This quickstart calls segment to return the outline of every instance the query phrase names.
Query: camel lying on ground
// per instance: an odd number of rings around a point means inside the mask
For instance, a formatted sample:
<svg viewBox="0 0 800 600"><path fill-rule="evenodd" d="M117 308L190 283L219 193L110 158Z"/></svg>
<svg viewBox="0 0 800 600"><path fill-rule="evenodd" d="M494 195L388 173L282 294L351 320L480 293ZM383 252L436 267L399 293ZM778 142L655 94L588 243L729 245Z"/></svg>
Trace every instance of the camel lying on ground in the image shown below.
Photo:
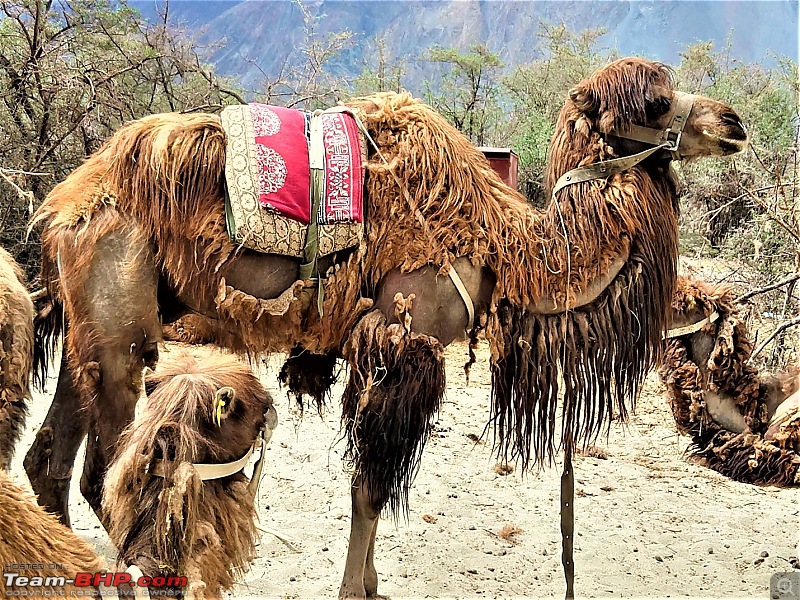
<svg viewBox="0 0 800 600"><path fill-rule="evenodd" d="M667 393L678 430L692 438L691 453L713 469L736 480L755 484L800 485L800 369L796 368L777 375L764 375L748 364L753 348L747 329L736 307L732 290L725 286L714 286L701 281L680 278L672 306L672 325L659 375L667 388Z"/></svg>
<svg viewBox="0 0 800 600"><path fill-rule="evenodd" d="M23 431L27 412L26 402L29 397L29 384L32 370L34 339L34 307L24 282L22 271L7 251L0 247L0 470L9 469L15 445Z"/></svg>
<svg viewBox="0 0 800 600"><path fill-rule="evenodd" d="M109 534L118 549L118 562L124 565L136 564L147 577L188 577L188 598L219 598L249 566L255 555L254 543L257 537L253 486L242 470L255 444L263 446L278 421L271 398L249 367L234 357L204 348L191 348L191 352L175 348L164 354L155 373L148 373L144 381L148 399L141 413L120 438L117 454L106 477L102 507L109 523Z"/></svg>
<svg viewBox="0 0 800 600"><path fill-rule="evenodd" d="M46 425L58 435L38 437L25 465L42 502L65 516L67 491L62 479L72 466L82 434L90 434L81 491L107 524L100 501L103 476L121 432L132 421L144 366L156 366L162 325L192 311L214 320L219 344L249 355L278 351L348 361L350 370L342 407L348 458L353 474L351 531L340 596L363 598L377 593L374 546L379 515L384 508L401 514L407 506L408 491L445 390L444 345L482 329L491 346L492 399L491 420L497 433L498 452L524 467L549 463L561 441L569 458L574 445L593 441L615 412L624 416L658 354L676 278L678 195L671 160L736 154L747 146L747 133L729 104L676 91L671 71L662 64L630 57L613 62L579 83L567 96L550 145L546 185L554 200L541 212L501 181L481 152L434 110L406 94L382 93L348 102L373 141L366 160L366 234L363 242L347 251L319 258L320 281L301 278L300 258L251 252L232 241L226 229L225 192L226 134L215 114L158 114L128 124L51 192L35 216L43 238L43 277L52 307L40 342L51 344L63 318L68 325L58 388ZM560 397L563 426L555 422Z"/></svg>

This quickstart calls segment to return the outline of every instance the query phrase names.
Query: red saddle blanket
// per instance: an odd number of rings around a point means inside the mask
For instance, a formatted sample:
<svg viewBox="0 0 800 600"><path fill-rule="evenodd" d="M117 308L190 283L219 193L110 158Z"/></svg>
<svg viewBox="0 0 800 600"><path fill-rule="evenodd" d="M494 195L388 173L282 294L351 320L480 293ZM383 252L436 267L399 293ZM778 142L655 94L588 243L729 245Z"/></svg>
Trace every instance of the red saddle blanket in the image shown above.
<svg viewBox="0 0 800 600"><path fill-rule="evenodd" d="M353 116L337 109L312 119L310 115L299 111L263 105L239 105L226 107L219 117L226 134L226 159L225 168L227 229L232 240L249 249L301 258L305 257L310 222L315 223L319 257L357 245L364 237L363 210L363 180L366 145ZM318 191L319 209L312 222L312 188Z"/></svg>
<svg viewBox="0 0 800 600"><path fill-rule="evenodd" d="M260 205L305 224L310 223L312 206L309 150L311 143L311 114L297 110L252 103L249 108L253 126L255 157L258 170L258 198ZM345 112L335 112L320 115L322 126L321 138L324 170L321 201L316 222L326 224L337 223L362 222L362 201L363 189L361 149L357 125L354 118Z"/></svg>

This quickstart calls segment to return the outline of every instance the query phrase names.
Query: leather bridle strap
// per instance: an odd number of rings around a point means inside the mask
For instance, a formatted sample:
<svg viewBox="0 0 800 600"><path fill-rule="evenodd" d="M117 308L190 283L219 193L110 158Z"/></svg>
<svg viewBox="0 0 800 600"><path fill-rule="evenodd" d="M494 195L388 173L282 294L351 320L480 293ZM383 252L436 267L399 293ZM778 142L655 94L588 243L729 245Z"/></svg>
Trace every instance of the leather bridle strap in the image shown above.
<svg viewBox="0 0 800 600"><path fill-rule="evenodd" d="M264 432L262 431L245 454L240 459L226 463L191 463L193 467L202 481L217 479L226 477L239 472L244 468L255 451L262 448L264 439ZM166 461L156 460L150 474L157 477L164 477Z"/></svg>
<svg viewBox="0 0 800 600"><path fill-rule="evenodd" d="M202 481L224 478L235 474L242 470L256 451L261 450L254 467L253 475L247 488L255 498L257 492L263 465L264 453L272 435L272 429L265 424L259 432L253 443L244 456L237 460L231 462L215 464L209 463L191 463L193 467ZM165 469L165 461L155 460L150 474L157 477L164 477Z"/></svg>
<svg viewBox="0 0 800 600"><path fill-rule="evenodd" d="M681 137L696 97L690 94L674 91L670 122L667 128L661 130L630 124L611 134L615 136L654 145L653 147L633 155L606 160L570 170L559 178L553 188L552 197L555 198L557 191L574 184L604 178L628 170L657 152L664 150L670 153L673 159L677 160L681 159L680 148Z"/></svg>
<svg viewBox="0 0 800 600"><path fill-rule="evenodd" d="M720 316L718 312L714 311L711 315L694 324L676 328L669 329L665 335L666 340L695 333L700 330L708 324L716 321Z"/></svg>
<svg viewBox="0 0 800 600"><path fill-rule="evenodd" d="M135 564L131 564L125 572L131 575L133 582L132 589L134 593L134 597L138 600L139 599L146 600L150 598L149 589L144 586L139 586L138 583L144 575L140 568Z"/></svg>
<svg viewBox="0 0 800 600"><path fill-rule="evenodd" d="M655 153L663 149L670 149L671 144L667 142L633 155L603 161L570 170L558 179L551 194L554 199L558 191L573 184L604 178L627 170L638 164Z"/></svg>
<svg viewBox="0 0 800 600"><path fill-rule="evenodd" d="M696 95L675 91L673 95L673 101L671 121L665 129L657 129L634 125L628 125L613 134L619 137L654 145L670 144L670 147L666 148L672 155L673 159L680 160L681 156L679 150L681 137L694 103Z"/></svg>

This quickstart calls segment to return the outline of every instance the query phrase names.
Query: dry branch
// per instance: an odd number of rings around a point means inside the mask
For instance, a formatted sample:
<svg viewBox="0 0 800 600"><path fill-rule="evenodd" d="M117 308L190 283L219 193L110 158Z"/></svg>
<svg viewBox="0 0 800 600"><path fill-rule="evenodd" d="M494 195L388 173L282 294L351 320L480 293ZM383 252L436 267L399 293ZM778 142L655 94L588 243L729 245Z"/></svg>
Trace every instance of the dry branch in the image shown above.
<svg viewBox="0 0 800 600"><path fill-rule="evenodd" d="M754 289L743 294L736 299L737 303L742 304L746 303L753 297L760 294L765 293L794 282L800 280L800 272L797 272L779 281L760 288Z"/></svg>
<svg viewBox="0 0 800 600"><path fill-rule="evenodd" d="M754 350L748 362L752 364L753 359L775 338L784 331L795 326L800 325L800 316L799 316L782 323Z"/></svg>

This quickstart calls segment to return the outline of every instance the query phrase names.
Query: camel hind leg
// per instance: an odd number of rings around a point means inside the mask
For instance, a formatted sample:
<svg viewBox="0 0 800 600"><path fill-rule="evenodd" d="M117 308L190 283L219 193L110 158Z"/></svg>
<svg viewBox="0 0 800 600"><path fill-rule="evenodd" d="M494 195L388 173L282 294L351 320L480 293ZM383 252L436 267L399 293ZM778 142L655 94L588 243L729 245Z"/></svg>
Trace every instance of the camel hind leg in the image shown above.
<svg viewBox="0 0 800 600"><path fill-rule="evenodd" d="M102 484L106 469L112 460L119 435L133 419L135 406L141 392L144 366L154 368L158 357L158 346L162 333L158 315L157 288L158 278L152 252L145 237L135 225L110 208L94 217L92 224L101 229L78 234L72 241L77 247L72 257L67 256L63 243L59 248L61 279L68 319L67 348L69 362L87 419L89 438L81 491L103 522L101 506Z"/></svg>
<svg viewBox="0 0 800 600"><path fill-rule="evenodd" d="M54 513L64 525L70 526L68 507L68 499L73 466L78 450L87 430L87 423L81 407L80 397L74 382L66 351L62 356L56 389L51 406L43 423L36 435L35 440L25 457L24 466L39 504L49 512Z"/></svg>

